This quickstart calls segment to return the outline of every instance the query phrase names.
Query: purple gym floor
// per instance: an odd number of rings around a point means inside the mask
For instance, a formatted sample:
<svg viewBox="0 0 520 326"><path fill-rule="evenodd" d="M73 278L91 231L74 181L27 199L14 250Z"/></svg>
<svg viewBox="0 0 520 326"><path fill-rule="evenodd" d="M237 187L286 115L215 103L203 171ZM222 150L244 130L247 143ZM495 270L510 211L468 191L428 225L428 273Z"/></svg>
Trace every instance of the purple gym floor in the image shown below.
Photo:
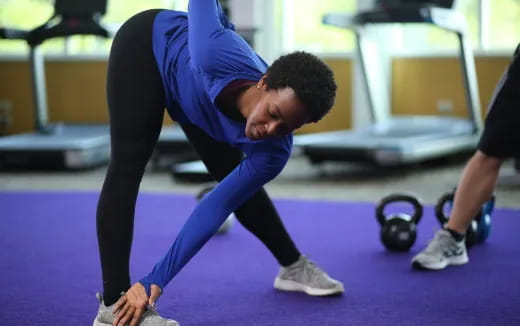
<svg viewBox="0 0 520 326"><path fill-rule="evenodd" d="M282 293L273 289L272 284L278 269L275 261L259 242L236 223L227 234L214 237L166 289L157 307L163 315L179 320L182 326L309 325L520 325L520 220L518 210L499 209L494 212L492 234L486 243L470 250L470 264L437 272L423 272L412 270L409 265L410 257L425 246L437 226L431 207L425 207L425 215L420 223L418 239L410 253L390 253L383 248L378 239L379 226L375 220L373 203L362 203L286 200L274 200L280 213L299 248L335 277L343 281L346 288L346 295L329 298L317 298L298 293ZM0 192L0 325L91 325L97 309L95 293L101 289L100 270L95 229L95 212L98 193L84 192ZM195 204L193 196L165 194L141 194L137 205L132 266L132 276L135 280L146 274L174 240L176 234Z"/></svg>

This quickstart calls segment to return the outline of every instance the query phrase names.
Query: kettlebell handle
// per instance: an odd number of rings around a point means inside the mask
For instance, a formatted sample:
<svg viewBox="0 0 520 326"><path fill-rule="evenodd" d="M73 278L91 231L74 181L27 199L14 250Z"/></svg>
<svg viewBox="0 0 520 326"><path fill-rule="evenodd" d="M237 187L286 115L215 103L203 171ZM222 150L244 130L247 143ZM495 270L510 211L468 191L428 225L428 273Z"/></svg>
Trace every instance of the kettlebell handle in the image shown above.
<svg viewBox="0 0 520 326"><path fill-rule="evenodd" d="M441 196L438 201L435 207L435 214L442 227L446 223L447 223L449 218L445 215L444 210L444 208L447 202L453 202L454 198L454 192L448 192Z"/></svg>
<svg viewBox="0 0 520 326"><path fill-rule="evenodd" d="M384 212L385 207L389 204L395 202L406 202L412 204L414 211L410 222L417 224L420 220L423 214L423 207L419 200L415 197L411 195L402 193L396 193L385 196L381 199L376 208L376 215L377 219L382 227L386 222L387 218Z"/></svg>

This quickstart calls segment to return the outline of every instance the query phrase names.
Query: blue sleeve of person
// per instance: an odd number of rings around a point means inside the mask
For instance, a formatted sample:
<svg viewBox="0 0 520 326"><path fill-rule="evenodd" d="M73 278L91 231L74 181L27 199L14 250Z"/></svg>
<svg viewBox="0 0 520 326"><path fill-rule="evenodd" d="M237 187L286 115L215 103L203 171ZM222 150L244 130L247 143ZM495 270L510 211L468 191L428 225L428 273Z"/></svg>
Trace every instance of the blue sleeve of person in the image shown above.
<svg viewBox="0 0 520 326"><path fill-rule="evenodd" d="M272 139L245 145L243 149L246 155L242 162L210 192L204 196L195 208L180 231L176 239L167 252L154 267L151 273L146 276L140 281L146 289L149 296L152 283L163 289L185 265L217 231L220 226L230 214L246 201L266 183L278 175L282 170L289 158L292 145L292 134L280 139Z"/></svg>

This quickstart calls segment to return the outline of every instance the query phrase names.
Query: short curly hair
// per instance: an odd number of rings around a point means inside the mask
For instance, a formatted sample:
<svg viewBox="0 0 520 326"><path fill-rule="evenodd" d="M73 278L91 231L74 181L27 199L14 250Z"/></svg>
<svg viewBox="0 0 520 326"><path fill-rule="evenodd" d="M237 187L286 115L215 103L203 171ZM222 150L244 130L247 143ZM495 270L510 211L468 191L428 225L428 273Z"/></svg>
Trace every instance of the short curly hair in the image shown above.
<svg viewBox="0 0 520 326"><path fill-rule="evenodd" d="M337 88L332 70L321 60L314 55L303 51L298 51L282 56L275 60L268 69L266 75L266 84L269 89L282 89L288 87L292 88L295 92L297 97L304 105L311 114L312 122L316 122L322 119L329 111L334 103Z"/></svg>

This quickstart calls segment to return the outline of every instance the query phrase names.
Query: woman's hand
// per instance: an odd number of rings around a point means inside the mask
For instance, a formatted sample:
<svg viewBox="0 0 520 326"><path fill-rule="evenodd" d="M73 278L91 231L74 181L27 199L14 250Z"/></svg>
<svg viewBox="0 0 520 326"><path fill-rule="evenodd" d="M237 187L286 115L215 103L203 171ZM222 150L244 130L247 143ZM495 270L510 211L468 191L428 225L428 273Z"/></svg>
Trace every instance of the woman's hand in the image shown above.
<svg viewBox="0 0 520 326"><path fill-rule="evenodd" d="M145 311L147 304L154 306L156 301L161 294L161 288L153 284L151 285L151 296L149 298L144 287L141 283L137 282L128 290L124 296L119 299L114 308L114 313L116 316L112 326L138 326Z"/></svg>

